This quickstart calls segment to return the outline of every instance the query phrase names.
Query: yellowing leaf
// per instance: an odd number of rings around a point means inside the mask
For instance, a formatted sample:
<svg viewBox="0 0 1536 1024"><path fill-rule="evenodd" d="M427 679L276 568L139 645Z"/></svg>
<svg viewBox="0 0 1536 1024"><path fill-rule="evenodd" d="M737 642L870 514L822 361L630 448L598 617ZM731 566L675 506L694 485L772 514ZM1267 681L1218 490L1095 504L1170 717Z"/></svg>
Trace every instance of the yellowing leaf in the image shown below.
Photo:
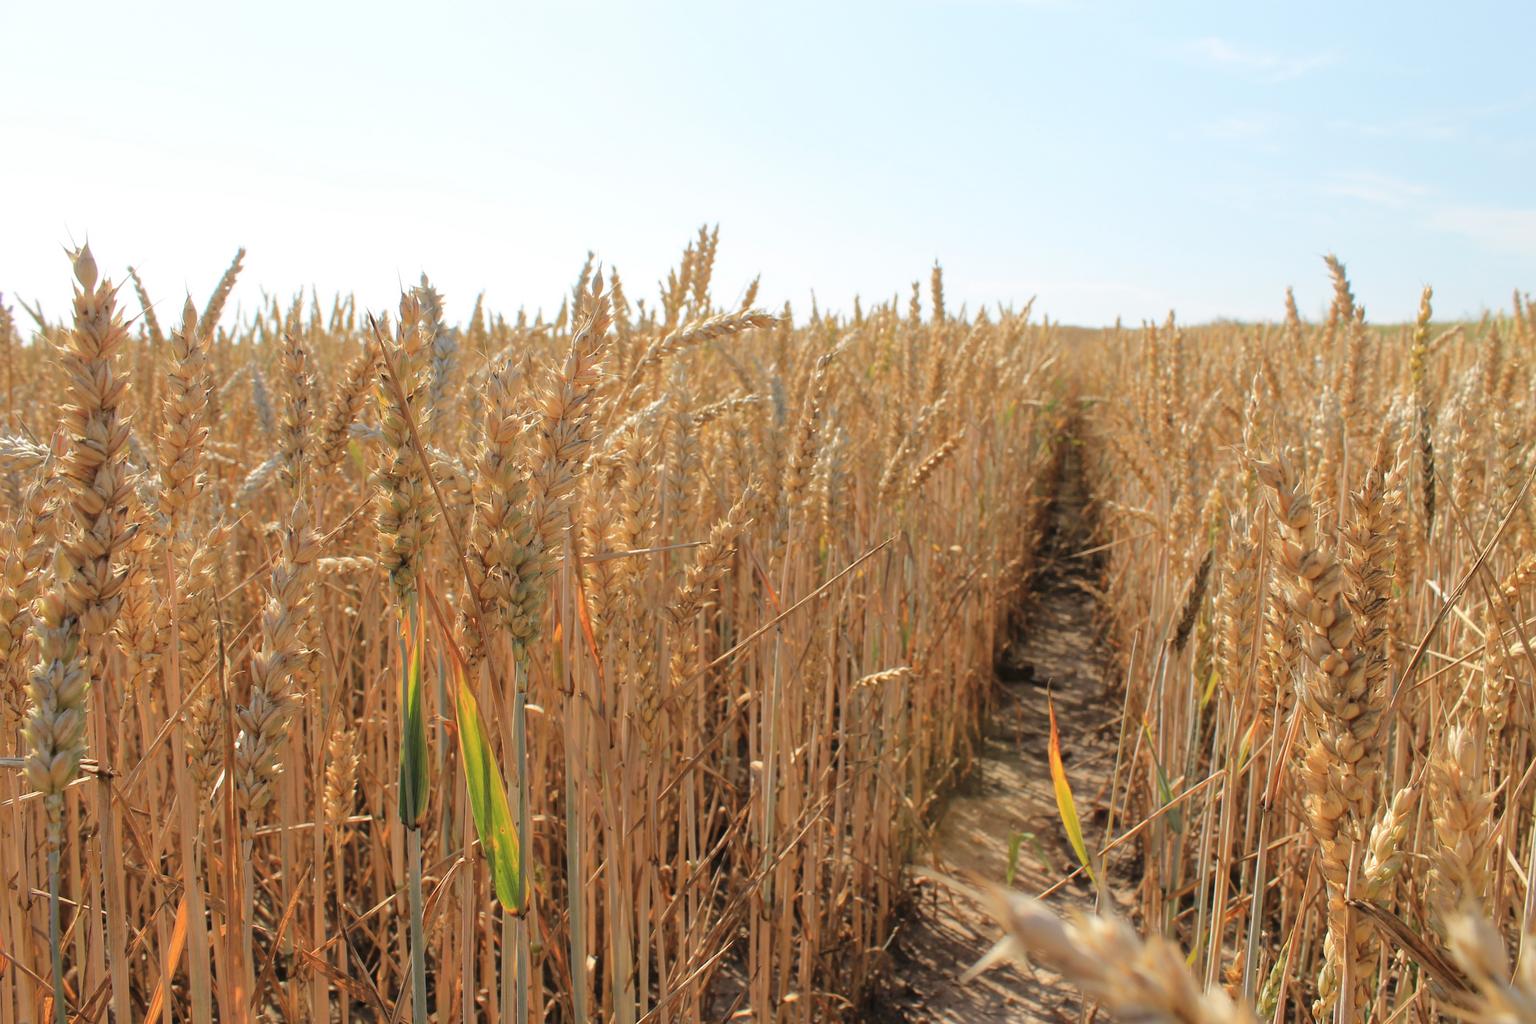
<svg viewBox="0 0 1536 1024"><path fill-rule="evenodd" d="M1087 851L1080 821L1063 763L1058 726L1053 701L1048 698L1048 708L1050 731L1048 757L1057 805L1068 839L1080 863L1091 879L1097 882Z"/></svg>
<svg viewBox="0 0 1536 1024"><path fill-rule="evenodd" d="M1253 742L1259 722L1256 718L1250 725L1243 735L1239 747L1237 763L1237 770L1241 771L1246 767L1252 752Z"/></svg>
<svg viewBox="0 0 1536 1024"><path fill-rule="evenodd" d="M1199 702L1200 710L1203 712L1210 702L1216 690L1219 679L1219 672L1214 667L1209 675L1207 682Z"/></svg>
<svg viewBox="0 0 1536 1024"><path fill-rule="evenodd" d="M521 869L520 840L511 813L505 785L477 702L468 684L464 666L455 652L451 652L456 685L455 698L459 750L476 830L488 861L497 898L506 911L517 913L523 909L525 898Z"/></svg>

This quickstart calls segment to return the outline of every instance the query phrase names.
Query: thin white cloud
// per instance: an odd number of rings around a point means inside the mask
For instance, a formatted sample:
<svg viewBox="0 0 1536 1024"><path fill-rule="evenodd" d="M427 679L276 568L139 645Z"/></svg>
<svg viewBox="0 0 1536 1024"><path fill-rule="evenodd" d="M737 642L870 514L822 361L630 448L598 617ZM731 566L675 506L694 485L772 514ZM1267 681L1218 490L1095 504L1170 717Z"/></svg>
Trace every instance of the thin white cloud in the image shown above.
<svg viewBox="0 0 1536 1024"><path fill-rule="evenodd" d="M1457 202L1440 195L1431 187L1369 172L1360 172L1336 179L1320 187L1323 193L1404 212L1428 229L1458 235L1481 245L1526 257L1536 257L1536 208L1514 207Z"/></svg>
<svg viewBox="0 0 1536 1024"><path fill-rule="evenodd" d="M1400 208L1424 201L1431 196L1432 190L1425 186L1378 174L1363 172L1349 175L1335 180L1323 186L1323 191L1330 195L1346 197L1376 205Z"/></svg>
<svg viewBox="0 0 1536 1024"><path fill-rule="evenodd" d="M1426 223L1431 227L1459 235L1489 246L1530 257L1536 257L1536 209L1472 205L1445 205L1430 212Z"/></svg>
<svg viewBox="0 0 1536 1024"><path fill-rule="evenodd" d="M1255 114L1223 117L1200 122L1185 130L1176 130L1174 137L1181 140L1188 139L1215 144L1224 148L1231 148L1269 154L1280 154L1287 150L1286 138L1292 134L1284 119L1268 114Z"/></svg>
<svg viewBox="0 0 1536 1024"><path fill-rule="evenodd" d="M1465 135L1465 119L1441 113L1431 113L1378 121L1340 120L1332 121L1330 126L1342 134L1365 138L1422 143L1437 143L1453 141Z"/></svg>
<svg viewBox="0 0 1536 1024"><path fill-rule="evenodd" d="M1428 144L1452 142L1496 134L1498 126L1495 122L1524 114L1536 105L1536 94L1525 94L1485 103L1457 105L1416 111L1387 118L1365 120L1350 118L1339 118L1329 122L1330 128L1342 134L1365 138Z"/></svg>
<svg viewBox="0 0 1536 1024"><path fill-rule="evenodd" d="M1219 37L1203 37L1190 44L1189 51L1195 58L1212 67L1231 71L1271 83L1286 81L1298 78L1334 63L1336 58L1331 54L1321 54L1302 56L1288 56L1246 49Z"/></svg>

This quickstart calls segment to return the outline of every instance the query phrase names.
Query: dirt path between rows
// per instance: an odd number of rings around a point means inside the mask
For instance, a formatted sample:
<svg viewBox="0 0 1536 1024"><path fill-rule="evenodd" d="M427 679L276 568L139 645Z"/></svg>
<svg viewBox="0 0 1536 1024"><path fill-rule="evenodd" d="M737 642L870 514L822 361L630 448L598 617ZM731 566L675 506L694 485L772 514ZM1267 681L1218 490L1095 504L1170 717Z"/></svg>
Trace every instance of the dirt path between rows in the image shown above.
<svg viewBox="0 0 1536 1024"><path fill-rule="evenodd" d="M1080 1004L1076 991L1043 969L1003 964L965 985L959 977L988 951L1001 932L982 907L957 889L925 874L945 875L978 890L1005 883L1011 841L1020 836L1013 887L1037 895L1070 873L1077 863L1062 828L1049 775L1047 692L1054 698L1067 770L1090 846L1103 839L1118 733L1119 702L1104 684L1109 658L1096 623L1095 565L1081 553L1090 547L1089 503L1075 446L1067 455L1031 595L1021 617L1022 629L999 660L996 704L971 775L947 801L933 831L930 847L915 863L920 876L915 904L891 943L891 977L860 1019L873 1024L940 1021L949 1024L1078 1020ZM1109 897L1127 910L1133 885L1128 857L1110 866ZM1093 893L1086 880L1069 883L1049 899L1058 908L1093 906Z"/></svg>

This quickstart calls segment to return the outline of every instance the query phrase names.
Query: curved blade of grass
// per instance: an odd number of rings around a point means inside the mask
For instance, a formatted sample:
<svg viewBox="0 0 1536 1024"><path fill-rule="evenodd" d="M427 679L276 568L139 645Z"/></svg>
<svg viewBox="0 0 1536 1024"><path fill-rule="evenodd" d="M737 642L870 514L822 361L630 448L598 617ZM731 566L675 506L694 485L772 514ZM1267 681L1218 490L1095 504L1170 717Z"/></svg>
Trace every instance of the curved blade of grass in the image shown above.
<svg viewBox="0 0 1536 1024"><path fill-rule="evenodd" d="M455 679L455 701L459 750L476 830L489 864L498 901L510 913L520 913L526 900L520 868L519 834L512 818L504 780L476 700L468 684L463 663L456 655L451 658Z"/></svg>
<svg viewBox="0 0 1536 1024"><path fill-rule="evenodd" d="M1050 731L1048 756L1050 769L1058 810L1069 841L1082 867L1092 880L1097 881L1087 850L1080 821L1071 789L1065 771L1062 757L1059 732L1053 701L1048 698L1048 710Z"/></svg>

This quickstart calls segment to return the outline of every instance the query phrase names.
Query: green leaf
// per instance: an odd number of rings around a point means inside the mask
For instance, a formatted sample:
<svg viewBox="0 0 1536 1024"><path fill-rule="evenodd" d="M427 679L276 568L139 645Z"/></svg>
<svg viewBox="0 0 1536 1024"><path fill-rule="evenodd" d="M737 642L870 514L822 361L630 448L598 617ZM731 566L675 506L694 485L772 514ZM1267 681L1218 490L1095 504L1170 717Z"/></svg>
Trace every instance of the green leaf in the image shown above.
<svg viewBox="0 0 1536 1024"><path fill-rule="evenodd" d="M1005 885L1012 886L1017 876L1021 858L1023 844L1027 841L1039 864L1048 865L1052 862L1038 836L1032 831L1010 832L1007 869L1005 876Z"/></svg>
<svg viewBox="0 0 1536 1024"><path fill-rule="evenodd" d="M455 696L459 750L476 830L490 867L497 898L506 911L518 914L524 908L525 896L520 864L520 840L512 816L503 778L477 702L468 684L463 664L454 656Z"/></svg>
<svg viewBox="0 0 1536 1024"><path fill-rule="evenodd" d="M1173 796L1169 779L1160 760L1157 755L1155 742L1145 719L1143 719L1142 725L1144 736L1156 770L1160 808L1172 802ZM1182 833L1182 811L1177 808L1169 812L1167 817L1169 826L1174 833Z"/></svg>
<svg viewBox="0 0 1536 1024"><path fill-rule="evenodd" d="M430 765L428 757L425 718L423 708L422 681L424 654L424 623L414 603L401 617L401 697L404 716L400 760L398 813L401 821L409 828L418 828L426 812L430 785Z"/></svg>

